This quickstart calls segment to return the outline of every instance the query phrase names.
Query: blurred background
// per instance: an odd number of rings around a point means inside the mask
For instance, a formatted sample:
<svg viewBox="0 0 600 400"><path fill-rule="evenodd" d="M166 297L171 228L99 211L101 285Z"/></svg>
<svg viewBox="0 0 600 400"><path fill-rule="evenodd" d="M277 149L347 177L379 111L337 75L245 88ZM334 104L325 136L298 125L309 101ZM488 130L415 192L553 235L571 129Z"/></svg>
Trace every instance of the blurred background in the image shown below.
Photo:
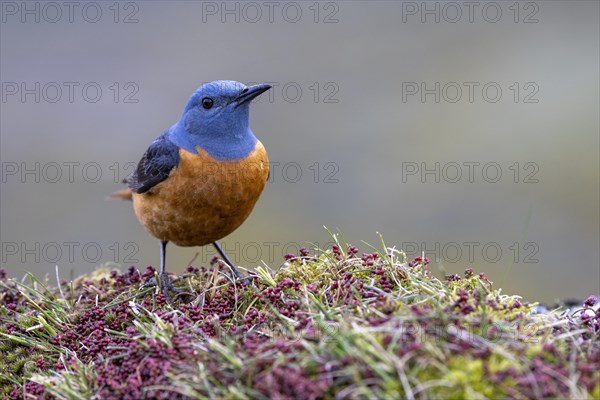
<svg viewBox="0 0 600 400"><path fill-rule="evenodd" d="M508 294L520 294L531 302L583 297L600 292L599 139L599 3L587 1L517 2L405 2L376 1L298 2L208 2L196 1L70 2L3 1L0 38L1 110L1 265L13 277L29 272L53 277L56 264L63 278L84 274L107 262L142 268L159 263L158 243L141 228L130 203L106 200L107 195L117 190L153 139L178 120L189 96L201 83L219 79L271 83L274 88L252 105L251 128L267 149L272 163L271 179L249 220L221 242L233 261L251 269L263 263L278 269L285 253L296 253L299 246L327 246L331 241L324 225L364 251L371 251L363 241L379 247L378 231L389 246L403 248L412 259L424 251L435 274L462 273L467 266L484 273ZM195 256L194 265L207 265L215 253L212 248L180 248L169 246L168 270L181 273Z"/></svg>

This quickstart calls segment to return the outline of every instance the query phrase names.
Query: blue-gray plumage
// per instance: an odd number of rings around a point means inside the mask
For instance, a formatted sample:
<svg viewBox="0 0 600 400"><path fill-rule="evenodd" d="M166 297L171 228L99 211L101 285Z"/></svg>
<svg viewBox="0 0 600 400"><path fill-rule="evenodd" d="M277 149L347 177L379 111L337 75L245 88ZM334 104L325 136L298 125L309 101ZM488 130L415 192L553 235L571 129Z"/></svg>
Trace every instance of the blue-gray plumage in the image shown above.
<svg viewBox="0 0 600 400"><path fill-rule="evenodd" d="M177 146L192 153L196 153L196 145L204 150L213 158L220 161L232 161L244 159L255 147L257 139L249 127L249 104L252 99L270 88L270 85L256 85L249 88L239 82L229 81L214 81L200 87L190 98L179 121L169 129L167 135ZM206 99L211 99L213 103L211 107L207 109L203 103Z"/></svg>
<svg viewBox="0 0 600 400"><path fill-rule="evenodd" d="M139 162L136 169L127 181L129 188L138 193L144 193L168 177L172 169L178 166L180 160L179 149L175 144L168 139L167 132L160 136L152 143Z"/></svg>

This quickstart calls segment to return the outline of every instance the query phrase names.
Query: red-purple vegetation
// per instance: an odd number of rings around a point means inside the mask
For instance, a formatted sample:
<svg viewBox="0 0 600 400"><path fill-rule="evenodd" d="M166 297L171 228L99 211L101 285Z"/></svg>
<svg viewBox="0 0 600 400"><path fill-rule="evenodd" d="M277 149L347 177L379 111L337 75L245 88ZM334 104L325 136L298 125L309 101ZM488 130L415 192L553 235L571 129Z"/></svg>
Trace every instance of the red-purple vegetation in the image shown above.
<svg viewBox="0 0 600 400"><path fill-rule="evenodd" d="M163 294L142 286L156 274L151 266L141 273L132 267L123 273L100 270L93 275L62 283L62 294L55 288L19 284L0 271L0 399L53 398L67 388L84 397L104 399L184 399L196 397L220 397L237 393L256 398L306 399L372 397L461 397L478 393L484 397L551 398L600 395L600 312L592 295L578 311L536 315L531 304L493 290L490 280L468 268L464 276L448 275L444 282L434 278L427 267L429 260L419 258L407 263L384 253L359 253L355 246L336 245L318 258L302 248L299 255L286 255L286 266L269 280L259 273L254 280L231 283L226 269L189 267L175 284L183 291L169 304Z"/></svg>

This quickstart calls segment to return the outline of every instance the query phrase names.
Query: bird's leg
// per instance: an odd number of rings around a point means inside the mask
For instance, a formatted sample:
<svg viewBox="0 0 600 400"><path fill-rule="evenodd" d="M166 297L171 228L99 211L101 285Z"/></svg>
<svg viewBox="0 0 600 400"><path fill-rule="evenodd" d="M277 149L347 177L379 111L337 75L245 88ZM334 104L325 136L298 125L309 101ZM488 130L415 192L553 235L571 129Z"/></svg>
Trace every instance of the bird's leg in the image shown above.
<svg viewBox="0 0 600 400"><path fill-rule="evenodd" d="M160 269L159 278L161 287L163 292L170 302L170 298L169 291L172 291L178 293L181 291L174 287L171 280L168 275L166 271L166 247L169 241L160 241Z"/></svg>
<svg viewBox="0 0 600 400"><path fill-rule="evenodd" d="M166 260L166 247L168 243L168 241L160 241L160 276L167 273L166 272L166 266L165 268Z"/></svg>
<svg viewBox="0 0 600 400"><path fill-rule="evenodd" d="M235 278L239 279L243 278L243 276L231 261L226 255L222 249L217 241L213 241L213 245L216 249L225 263L229 266L235 276Z"/></svg>

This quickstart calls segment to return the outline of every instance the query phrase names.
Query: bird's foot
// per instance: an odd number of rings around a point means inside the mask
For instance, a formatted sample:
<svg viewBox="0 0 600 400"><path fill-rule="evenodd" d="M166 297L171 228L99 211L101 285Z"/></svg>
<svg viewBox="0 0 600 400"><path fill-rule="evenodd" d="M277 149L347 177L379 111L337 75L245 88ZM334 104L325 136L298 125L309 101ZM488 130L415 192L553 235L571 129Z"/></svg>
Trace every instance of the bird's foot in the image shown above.
<svg viewBox="0 0 600 400"><path fill-rule="evenodd" d="M249 275L247 276L234 277L235 282L253 282L259 276L255 275Z"/></svg>
<svg viewBox="0 0 600 400"><path fill-rule="evenodd" d="M178 294L184 292L181 290L176 288L173 284L173 282L166 272L158 275L158 284L155 276L149 280L149 281L142 286L142 289L152 287L159 287L165 296L168 302L171 303L172 299L170 293L171 292Z"/></svg>
<svg viewBox="0 0 600 400"><path fill-rule="evenodd" d="M183 292L181 290L174 287L173 282L170 278L167 273L162 273L164 274L159 275L160 285L164 294L168 297L168 292L171 291L175 293L179 293Z"/></svg>
<svg viewBox="0 0 600 400"><path fill-rule="evenodd" d="M231 272L232 282L252 282L258 276L250 276L252 275L246 276L242 275L238 268L231 263L231 261L218 258L216 258L212 261L218 265L220 265Z"/></svg>

